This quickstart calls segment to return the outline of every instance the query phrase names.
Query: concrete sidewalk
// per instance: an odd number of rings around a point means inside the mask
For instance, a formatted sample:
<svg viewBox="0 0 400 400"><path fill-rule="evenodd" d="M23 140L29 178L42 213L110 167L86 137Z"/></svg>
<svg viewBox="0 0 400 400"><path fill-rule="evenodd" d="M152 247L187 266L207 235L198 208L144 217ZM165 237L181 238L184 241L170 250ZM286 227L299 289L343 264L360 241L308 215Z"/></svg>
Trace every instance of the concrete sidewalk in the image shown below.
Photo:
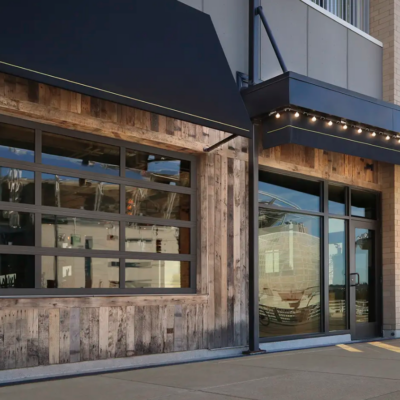
<svg viewBox="0 0 400 400"><path fill-rule="evenodd" d="M125 399L144 400L168 399L173 400L213 400L246 399L263 400L267 399L282 400L345 399L358 400L400 400L400 341L396 340L374 344L366 343L340 347L334 347L278 353L224 360L128 371L4 387L0 388L0 400L72 400L121 400Z"/></svg>

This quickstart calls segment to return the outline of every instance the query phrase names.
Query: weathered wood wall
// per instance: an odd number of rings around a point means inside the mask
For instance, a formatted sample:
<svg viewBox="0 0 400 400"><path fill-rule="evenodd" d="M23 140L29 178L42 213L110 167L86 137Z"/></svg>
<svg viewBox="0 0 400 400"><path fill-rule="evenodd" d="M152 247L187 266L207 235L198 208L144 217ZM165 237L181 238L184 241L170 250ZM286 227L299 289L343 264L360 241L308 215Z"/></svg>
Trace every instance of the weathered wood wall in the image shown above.
<svg viewBox="0 0 400 400"><path fill-rule="evenodd" d="M204 145L215 143L225 137L225 133L188 123L7 75L0 73L0 113L62 127L198 155L198 237L197 294L181 296L145 296L117 297L0 299L0 369L5 369L158 353L245 345L248 340L248 281L247 236L248 232L247 163L247 140L239 138L211 154L203 154ZM368 160L292 145L263 151L260 147L260 165L378 190L382 188L380 164ZM374 163L374 171L364 169L367 164Z"/></svg>

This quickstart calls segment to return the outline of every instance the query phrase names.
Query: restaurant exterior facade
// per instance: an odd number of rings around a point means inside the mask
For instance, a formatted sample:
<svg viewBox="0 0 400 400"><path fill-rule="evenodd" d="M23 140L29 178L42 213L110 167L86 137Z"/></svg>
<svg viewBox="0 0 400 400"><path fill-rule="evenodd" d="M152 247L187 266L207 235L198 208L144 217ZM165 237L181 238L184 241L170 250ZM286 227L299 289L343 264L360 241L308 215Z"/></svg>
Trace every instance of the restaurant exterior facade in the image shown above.
<svg viewBox="0 0 400 400"><path fill-rule="evenodd" d="M161 92L149 86L150 97L140 97L143 79L127 93L98 85L66 75L58 79L61 62L46 70L46 64L32 66L29 57L22 61L7 48L1 48L0 71L0 225L0 383L12 381L239 355L248 350L256 352L349 342L356 339L399 336L400 315L396 301L399 170L394 142L398 141L395 128L366 118L365 103L397 115L394 78L396 49L387 32L386 5L372 1L368 8L359 5L346 15L305 0L238 1L228 10L232 20L220 17L224 7L208 1L169 2L171 10L192 22L209 13L216 29L209 37L219 45L210 57L211 67L218 61L225 78L219 92L231 102L224 115L223 96L208 110L203 103L189 103L180 84L176 89L189 109L178 108L175 98L162 97L164 81L154 72ZM359 101L362 118L308 106L306 89L312 86ZM348 56L331 68L328 60L316 68L326 49L312 53L314 30L343 40ZM307 17L295 26L305 35L305 43L293 45L279 26L293 17L286 3L291 3L297 16ZM274 35L266 37L259 12L252 13L261 4ZM291 72L281 75L279 57L287 61ZM287 89L290 99L273 105L273 100ZM294 84L302 84L301 101L295 99ZM317 131L332 142L308 138ZM232 37L239 27L244 29L246 39ZM197 84L197 97L203 100L214 93L204 95ZM268 90L266 102L256 97L262 90ZM205 79L216 79L203 64ZM368 143L372 134L385 142ZM356 69L368 59L368 64L358 74ZM301 130L308 133L305 139L295 135ZM282 54L270 45L275 40ZM333 123L336 133L328 133Z"/></svg>

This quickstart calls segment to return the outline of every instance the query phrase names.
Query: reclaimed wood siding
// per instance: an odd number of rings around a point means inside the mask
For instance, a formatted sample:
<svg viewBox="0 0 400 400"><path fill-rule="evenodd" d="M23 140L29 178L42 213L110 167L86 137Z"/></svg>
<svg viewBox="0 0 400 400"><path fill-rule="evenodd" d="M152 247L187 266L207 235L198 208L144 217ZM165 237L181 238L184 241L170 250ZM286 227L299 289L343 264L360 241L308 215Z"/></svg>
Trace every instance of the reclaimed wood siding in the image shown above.
<svg viewBox="0 0 400 400"><path fill-rule="evenodd" d="M238 138L209 155L203 152L205 145L215 143L226 137L226 133L174 119L0 73L0 113L56 126L198 155L198 198L197 295L159 296L0 299L0 369L18 368L170 352L246 345L248 341L248 192L247 139ZM260 149L260 165L363 187L381 190L383 169L380 164L372 161L295 145L288 145L266 150ZM373 171L364 167L373 163Z"/></svg>

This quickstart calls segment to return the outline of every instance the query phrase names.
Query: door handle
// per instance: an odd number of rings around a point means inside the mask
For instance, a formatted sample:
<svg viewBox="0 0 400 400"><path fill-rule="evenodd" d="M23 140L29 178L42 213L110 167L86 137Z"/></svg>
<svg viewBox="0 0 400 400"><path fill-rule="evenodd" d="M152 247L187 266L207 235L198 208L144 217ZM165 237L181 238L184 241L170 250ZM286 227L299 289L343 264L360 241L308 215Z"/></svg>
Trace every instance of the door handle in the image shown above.
<svg viewBox="0 0 400 400"><path fill-rule="evenodd" d="M351 273L350 276L350 285L353 286L358 286L360 283L360 277L358 273Z"/></svg>

